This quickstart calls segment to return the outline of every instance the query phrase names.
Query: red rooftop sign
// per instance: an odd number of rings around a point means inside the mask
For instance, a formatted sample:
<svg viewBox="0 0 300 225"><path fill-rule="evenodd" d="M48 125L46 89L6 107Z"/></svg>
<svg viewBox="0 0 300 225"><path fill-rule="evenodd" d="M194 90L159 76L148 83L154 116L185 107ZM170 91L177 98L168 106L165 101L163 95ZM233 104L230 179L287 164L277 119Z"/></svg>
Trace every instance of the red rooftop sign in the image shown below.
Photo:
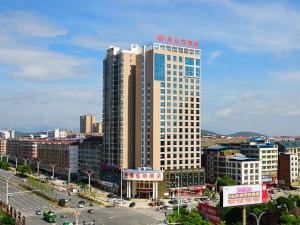
<svg viewBox="0 0 300 225"><path fill-rule="evenodd" d="M167 44L181 45L183 46L190 47L199 48L199 44L197 40L187 40L183 38L182 39L170 37L169 36L167 37L163 35L156 35L156 41L159 42Z"/></svg>

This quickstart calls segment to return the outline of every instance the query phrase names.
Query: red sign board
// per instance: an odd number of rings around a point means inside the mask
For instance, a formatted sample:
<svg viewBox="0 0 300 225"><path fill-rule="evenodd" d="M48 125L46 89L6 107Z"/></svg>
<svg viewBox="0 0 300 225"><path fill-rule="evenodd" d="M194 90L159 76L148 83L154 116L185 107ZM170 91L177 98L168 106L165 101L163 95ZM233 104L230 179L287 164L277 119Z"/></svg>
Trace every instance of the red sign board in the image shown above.
<svg viewBox="0 0 300 225"><path fill-rule="evenodd" d="M174 38L169 36L159 35L161 34L157 35L156 36L156 41L159 42L169 44L180 45L188 47L199 48L199 42L197 40L193 40L182 38L180 39L176 37L177 38Z"/></svg>
<svg viewBox="0 0 300 225"><path fill-rule="evenodd" d="M221 220L219 213L219 208L215 207L205 203L199 203L198 207L198 211L200 215L208 220L214 224L220 224Z"/></svg>

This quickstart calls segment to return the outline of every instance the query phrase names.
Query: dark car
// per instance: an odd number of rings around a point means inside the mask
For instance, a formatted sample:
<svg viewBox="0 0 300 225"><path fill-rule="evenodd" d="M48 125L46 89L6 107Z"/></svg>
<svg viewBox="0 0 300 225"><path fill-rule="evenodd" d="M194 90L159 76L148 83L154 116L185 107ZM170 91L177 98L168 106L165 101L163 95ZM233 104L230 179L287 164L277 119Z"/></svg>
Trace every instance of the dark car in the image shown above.
<svg viewBox="0 0 300 225"><path fill-rule="evenodd" d="M93 209L89 209L87 212L91 214L93 214L95 211Z"/></svg>
<svg viewBox="0 0 300 225"><path fill-rule="evenodd" d="M85 205L85 201L82 200L81 202L80 200L78 204L81 205Z"/></svg>
<svg viewBox="0 0 300 225"><path fill-rule="evenodd" d="M158 201L157 204L157 206L162 206L166 204L162 201Z"/></svg>
<svg viewBox="0 0 300 225"><path fill-rule="evenodd" d="M155 202L151 202L147 205L152 207L157 205L156 204Z"/></svg>
<svg viewBox="0 0 300 225"><path fill-rule="evenodd" d="M91 201L89 205L91 206L95 206L94 205Z"/></svg>
<svg viewBox="0 0 300 225"><path fill-rule="evenodd" d="M187 208L187 204L183 204L179 206L182 208Z"/></svg>
<svg viewBox="0 0 300 225"><path fill-rule="evenodd" d="M173 204L178 204L178 201L174 199L175 200L171 200L167 203L172 204L175 205Z"/></svg>
<svg viewBox="0 0 300 225"><path fill-rule="evenodd" d="M129 205L129 207L133 207L137 204L135 202L131 202Z"/></svg>
<svg viewBox="0 0 300 225"><path fill-rule="evenodd" d="M63 207L64 206L66 205L66 200L64 199L60 199L58 203L58 205Z"/></svg>

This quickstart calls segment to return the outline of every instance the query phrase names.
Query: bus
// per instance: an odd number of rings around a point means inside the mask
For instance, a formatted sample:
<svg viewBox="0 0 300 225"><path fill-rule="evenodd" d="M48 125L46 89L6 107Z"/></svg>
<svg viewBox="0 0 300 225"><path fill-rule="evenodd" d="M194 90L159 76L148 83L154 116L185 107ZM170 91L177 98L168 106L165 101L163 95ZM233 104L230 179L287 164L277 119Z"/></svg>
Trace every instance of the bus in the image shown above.
<svg viewBox="0 0 300 225"><path fill-rule="evenodd" d="M43 214L44 219L48 222L50 223L55 222L56 222L56 216L54 212L50 211L44 211Z"/></svg>

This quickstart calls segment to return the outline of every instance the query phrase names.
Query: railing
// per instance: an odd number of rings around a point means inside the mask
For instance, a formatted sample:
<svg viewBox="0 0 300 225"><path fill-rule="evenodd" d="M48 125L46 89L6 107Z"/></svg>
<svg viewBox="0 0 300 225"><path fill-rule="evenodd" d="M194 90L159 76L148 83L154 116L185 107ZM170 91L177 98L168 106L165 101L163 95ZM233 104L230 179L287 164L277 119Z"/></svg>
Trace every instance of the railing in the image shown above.
<svg viewBox="0 0 300 225"><path fill-rule="evenodd" d="M10 216L16 220L16 225L24 225L26 224L25 219L25 217L19 212L11 206L2 201L0 201L0 209L6 214Z"/></svg>

